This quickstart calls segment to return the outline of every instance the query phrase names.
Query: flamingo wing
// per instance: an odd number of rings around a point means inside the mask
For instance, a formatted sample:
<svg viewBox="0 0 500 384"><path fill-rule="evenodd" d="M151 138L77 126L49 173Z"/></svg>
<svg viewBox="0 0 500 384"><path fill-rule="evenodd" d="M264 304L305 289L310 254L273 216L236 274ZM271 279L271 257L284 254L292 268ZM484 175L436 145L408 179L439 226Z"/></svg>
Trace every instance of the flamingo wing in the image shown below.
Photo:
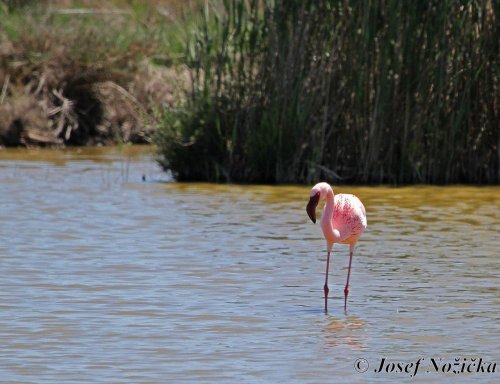
<svg viewBox="0 0 500 384"><path fill-rule="evenodd" d="M346 244L352 244L356 242L367 226L366 213L364 206L358 198L351 194L336 194L334 197L334 207L335 205L333 221L333 227L339 231L341 238L341 243Z"/></svg>

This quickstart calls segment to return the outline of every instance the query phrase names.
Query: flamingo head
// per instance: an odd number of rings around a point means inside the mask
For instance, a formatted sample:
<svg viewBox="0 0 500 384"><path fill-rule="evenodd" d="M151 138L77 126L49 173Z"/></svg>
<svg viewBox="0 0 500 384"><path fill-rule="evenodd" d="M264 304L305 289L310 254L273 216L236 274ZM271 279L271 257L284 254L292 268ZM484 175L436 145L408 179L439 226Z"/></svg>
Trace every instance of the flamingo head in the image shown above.
<svg viewBox="0 0 500 384"><path fill-rule="evenodd" d="M333 197L333 189L328 183L324 182L320 182L314 186L311 190L310 195L310 199L307 205L306 210L309 217L313 223L316 223L316 208L320 200L324 199L330 192Z"/></svg>
<svg viewBox="0 0 500 384"><path fill-rule="evenodd" d="M309 217L313 223L316 223L316 208L320 200L322 192L320 188L316 188L318 187L316 186L311 189L310 199L306 207L306 211Z"/></svg>

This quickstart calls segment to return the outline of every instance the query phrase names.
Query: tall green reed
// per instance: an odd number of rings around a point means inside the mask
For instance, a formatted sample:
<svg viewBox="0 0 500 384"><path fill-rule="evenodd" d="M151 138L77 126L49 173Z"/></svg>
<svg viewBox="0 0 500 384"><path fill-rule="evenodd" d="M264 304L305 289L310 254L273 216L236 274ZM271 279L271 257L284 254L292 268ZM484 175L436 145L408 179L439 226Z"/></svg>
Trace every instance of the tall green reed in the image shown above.
<svg viewBox="0 0 500 384"><path fill-rule="evenodd" d="M192 76L192 86L185 104L176 109L166 109L157 140L160 151L159 162L182 180L193 180L290 183L326 179L334 182L381 183L498 183L500 142L499 89L499 5L490 0L472 1L445 0L424 2L403 2L396 0L329 1L325 0L249 1L225 0L222 4L206 7L199 27L193 32L188 44L188 61Z"/></svg>

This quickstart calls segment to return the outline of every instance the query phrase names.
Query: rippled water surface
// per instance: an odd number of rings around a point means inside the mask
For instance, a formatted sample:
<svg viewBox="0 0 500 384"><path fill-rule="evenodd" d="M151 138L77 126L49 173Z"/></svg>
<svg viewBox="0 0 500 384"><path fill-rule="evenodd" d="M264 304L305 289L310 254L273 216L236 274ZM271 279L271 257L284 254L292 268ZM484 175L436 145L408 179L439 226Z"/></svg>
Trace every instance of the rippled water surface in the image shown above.
<svg viewBox="0 0 500 384"><path fill-rule="evenodd" d="M305 210L310 188L289 186L244 186L174 183L155 166L150 149L117 148L56 151L0 150L0 382L23 383L279 383L408 382L418 359L422 359L414 381L434 383L449 382L500 382L500 372L466 372L472 358L499 364L500 304L499 284L500 214L500 187L335 187L336 192L355 193L364 203L368 213L368 226L355 251L347 314L343 310L343 290L347 274L348 246L335 246L331 267L329 313L323 313L325 246L319 226L311 224ZM376 372L385 356L382 372ZM440 366L436 373L431 358ZM402 362L401 369L389 362Z"/></svg>

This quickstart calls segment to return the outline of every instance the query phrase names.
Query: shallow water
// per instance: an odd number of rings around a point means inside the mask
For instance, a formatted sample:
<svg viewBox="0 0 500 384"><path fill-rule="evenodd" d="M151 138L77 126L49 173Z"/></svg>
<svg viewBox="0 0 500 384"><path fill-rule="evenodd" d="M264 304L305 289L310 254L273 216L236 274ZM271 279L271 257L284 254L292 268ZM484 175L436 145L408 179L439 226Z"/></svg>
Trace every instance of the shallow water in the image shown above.
<svg viewBox="0 0 500 384"><path fill-rule="evenodd" d="M500 362L499 341L500 295L499 291L500 187L337 187L334 191L354 193L364 202L368 213L368 227L357 246L354 258L347 314L343 310L343 295L348 263L348 246L335 246L331 267L329 313L323 313L325 246L319 226L311 223L304 212L310 188L172 183L156 166L148 148L126 148L52 151L0 150L0 347L0 382L45 383L167 383L278 383L389 382L410 381L418 359L422 359L413 381L437 383L451 380L461 382L500 382L499 367L491 374L468 366L472 358L482 358L482 369L493 368L485 363ZM375 372L385 356L382 372ZM431 357L440 368L436 373Z"/></svg>

